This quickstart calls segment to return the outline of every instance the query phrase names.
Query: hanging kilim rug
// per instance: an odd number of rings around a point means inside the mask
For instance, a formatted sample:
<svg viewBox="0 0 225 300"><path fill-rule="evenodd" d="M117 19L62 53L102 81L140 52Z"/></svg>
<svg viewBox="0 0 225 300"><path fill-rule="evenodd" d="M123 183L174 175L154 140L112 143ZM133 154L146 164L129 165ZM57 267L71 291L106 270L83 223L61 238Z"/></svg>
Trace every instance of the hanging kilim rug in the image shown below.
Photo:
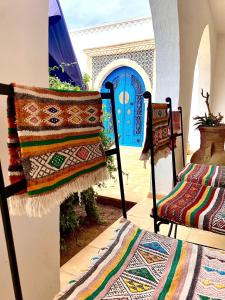
<svg viewBox="0 0 225 300"><path fill-rule="evenodd" d="M224 187L225 189L225 166L217 166L211 165L197 164L189 163L180 173L178 176L178 180L181 181L183 180L211 186L220 187Z"/></svg>
<svg viewBox="0 0 225 300"><path fill-rule="evenodd" d="M178 224L210 231L218 233L225 235L225 188L218 188L210 186L202 185L195 183L191 182L181 181L176 186L169 195L157 202L157 213L159 217L163 218Z"/></svg>
<svg viewBox="0 0 225 300"><path fill-rule="evenodd" d="M181 115L180 111L172 111L173 127L173 133L179 133L181 130Z"/></svg>
<svg viewBox="0 0 225 300"><path fill-rule="evenodd" d="M181 115L180 111L172 111L172 115L173 129L173 133L174 135L180 133L181 129ZM173 139L174 143L174 146L176 149L177 145L177 139L175 135ZM172 140L170 143L170 148L172 151ZM170 122L169 129L169 133L171 136L170 128L171 124Z"/></svg>
<svg viewBox="0 0 225 300"><path fill-rule="evenodd" d="M170 153L170 140L169 136L168 115L168 111L167 113L168 108L167 104L159 103L161 104L155 103L150 103L149 101L147 112L146 136L143 150L141 155L140 160L147 161L150 156L150 146L152 141L154 149L154 162L156 163L160 158L165 157ZM149 117L150 111L150 105L152 105L152 125ZM152 131L153 138L151 142L151 129Z"/></svg>
<svg viewBox="0 0 225 300"><path fill-rule="evenodd" d="M100 253L100 257L88 271L69 285L66 290L63 291L53 299L57 300L126 300L161 300L165 299L172 300L189 300L193 299L198 300L220 300L225 299L225 251L213 249L170 238L156 234L140 229L131 223L127 222L119 231L114 241L103 254Z"/></svg>
<svg viewBox="0 0 225 300"><path fill-rule="evenodd" d="M54 206L64 201L67 196L73 192L80 192L108 177L108 172L106 166L106 157L104 153L100 136L100 132L102 128L101 118L102 110L102 100L99 92L62 92L39 88L29 87L13 84L14 96L8 97L8 116L9 134L8 145L10 157L9 172L11 183L19 181L25 178L27 183L27 189L18 195L12 196L9 200L10 208L10 212L15 215L26 214L30 216L41 216L49 211Z"/></svg>

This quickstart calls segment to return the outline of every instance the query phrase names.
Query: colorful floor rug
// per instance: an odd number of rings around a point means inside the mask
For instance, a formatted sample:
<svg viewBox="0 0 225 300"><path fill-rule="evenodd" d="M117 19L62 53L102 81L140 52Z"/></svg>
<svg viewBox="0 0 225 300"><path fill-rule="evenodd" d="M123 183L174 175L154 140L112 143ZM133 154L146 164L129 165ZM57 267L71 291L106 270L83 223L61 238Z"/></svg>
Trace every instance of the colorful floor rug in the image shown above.
<svg viewBox="0 0 225 300"><path fill-rule="evenodd" d="M146 131L146 136L143 150L141 155L140 160L146 161L150 158L151 136L151 132L152 130L153 137L154 155L154 159L155 163L161 158L167 156L170 152L170 140L169 136L168 115L168 105L163 103L150 103L149 101L148 108L147 118ZM152 125L149 117L150 111L150 105L152 105Z"/></svg>
<svg viewBox="0 0 225 300"><path fill-rule="evenodd" d="M143 230L128 222L127 221L119 231L115 240L101 256L97 262L81 277L69 285L66 290L57 295L54 299L61 300L85 300L97 299L108 300L147 300L154 299L183 300L187 299L210 300L208 299L220 300L225 299L225 251L212 249L200 246L166 237Z"/></svg>
<svg viewBox="0 0 225 300"><path fill-rule="evenodd" d="M13 214L26 214L30 216L41 216L46 213L54 206L62 202L67 196L73 192L80 192L97 183L107 178L108 174L106 166L106 157L104 153L100 136L100 132L102 128L101 118L102 110L102 104L99 92L63 92L17 85L13 85L14 91L14 97L9 97L8 102L8 114L9 134L8 145L10 157L9 172L11 182L13 183L25 178L27 182L27 190L21 194L10 197L10 212Z"/></svg>
<svg viewBox="0 0 225 300"><path fill-rule="evenodd" d="M209 165L197 164L189 163L180 173L178 176L178 180L181 181L183 180L201 184L218 187L225 187L225 166L217 166Z"/></svg>
<svg viewBox="0 0 225 300"><path fill-rule="evenodd" d="M210 231L222 234L225 234L225 189L202 185L190 182L182 181L177 184L170 194L161 200L157 204L157 212L159 217L163 218L178 224Z"/></svg>

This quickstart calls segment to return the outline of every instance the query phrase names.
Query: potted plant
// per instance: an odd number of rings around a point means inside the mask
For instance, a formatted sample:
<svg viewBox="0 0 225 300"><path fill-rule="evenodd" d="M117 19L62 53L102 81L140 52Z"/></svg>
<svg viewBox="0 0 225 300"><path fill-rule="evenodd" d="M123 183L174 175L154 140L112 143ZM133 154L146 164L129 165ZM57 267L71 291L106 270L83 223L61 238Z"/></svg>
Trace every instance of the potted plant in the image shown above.
<svg viewBox="0 0 225 300"><path fill-rule="evenodd" d="M201 94L204 99L205 97L205 102L207 107L208 113L203 116L197 116L193 118L196 120L197 129L199 129L200 133L200 149L198 150L192 155L191 160L192 163L206 164L211 165L211 164L216 165L225 165L225 153L224 149L225 135L225 125L222 121L223 117L219 112L216 116L211 111L209 103L209 94L204 95L202 90Z"/></svg>

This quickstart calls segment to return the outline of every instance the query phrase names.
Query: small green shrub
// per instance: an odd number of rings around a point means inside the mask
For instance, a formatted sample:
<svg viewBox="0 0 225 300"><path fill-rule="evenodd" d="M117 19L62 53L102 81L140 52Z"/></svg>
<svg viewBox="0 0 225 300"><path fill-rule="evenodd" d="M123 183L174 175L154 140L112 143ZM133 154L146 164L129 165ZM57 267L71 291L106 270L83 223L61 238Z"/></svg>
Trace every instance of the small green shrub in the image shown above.
<svg viewBox="0 0 225 300"><path fill-rule="evenodd" d="M83 81L86 88L88 88L88 84L89 84L91 78L89 74L87 73L83 73Z"/></svg>
<svg viewBox="0 0 225 300"><path fill-rule="evenodd" d="M68 65L68 64L63 63L59 66L50 67L49 70L49 84L50 88L54 89L65 90L70 90L79 91L80 89L80 87L79 86L75 86L73 85L69 82L62 82L57 76L54 72L60 69L63 73L64 71L64 67Z"/></svg>
<svg viewBox="0 0 225 300"><path fill-rule="evenodd" d="M96 201L97 194L96 193L92 187L90 188L81 193L81 199L85 209L88 219L92 220L90 221L100 222L100 217L98 207Z"/></svg>
<svg viewBox="0 0 225 300"><path fill-rule="evenodd" d="M78 203L79 199L78 195L79 194L76 193L72 194L68 197L65 200L61 205L60 208L60 233L62 234L66 234L72 232L77 229L79 228L80 222L79 218L76 214L75 210L74 209L75 205Z"/></svg>

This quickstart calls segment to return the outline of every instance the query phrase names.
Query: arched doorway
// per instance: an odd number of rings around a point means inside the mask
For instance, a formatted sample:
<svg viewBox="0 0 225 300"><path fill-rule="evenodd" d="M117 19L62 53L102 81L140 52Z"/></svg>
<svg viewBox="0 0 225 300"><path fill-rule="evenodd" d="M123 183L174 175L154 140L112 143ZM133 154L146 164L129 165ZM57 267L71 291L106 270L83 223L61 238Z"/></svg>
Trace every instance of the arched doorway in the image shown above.
<svg viewBox="0 0 225 300"><path fill-rule="evenodd" d="M200 133L198 129L197 131L195 125L196 121L192 119L197 115L204 116L207 112L207 108L205 104L205 99L201 95L201 91L203 88L204 93L209 92L210 94L211 80L211 55L210 38L210 34L209 25L207 25L203 31L200 43L196 60L194 73L192 94L191 105L190 117L189 124L188 149L189 154L191 154L197 150L200 146Z"/></svg>
<svg viewBox="0 0 225 300"><path fill-rule="evenodd" d="M115 96L116 111L117 117L117 122L120 145L127 146L141 147L142 146L144 131L144 103L142 95L145 89L144 83L141 77L138 72L131 68L126 66L124 66L116 69L109 74L105 79L102 85L102 91L106 91L104 87L106 82L108 81L112 82L114 86ZM104 121L105 129L106 133L111 137L113 137L112 122L110 116L111 112L111 108L108 101L104 101L104 110L106 117Z"/></svg>

